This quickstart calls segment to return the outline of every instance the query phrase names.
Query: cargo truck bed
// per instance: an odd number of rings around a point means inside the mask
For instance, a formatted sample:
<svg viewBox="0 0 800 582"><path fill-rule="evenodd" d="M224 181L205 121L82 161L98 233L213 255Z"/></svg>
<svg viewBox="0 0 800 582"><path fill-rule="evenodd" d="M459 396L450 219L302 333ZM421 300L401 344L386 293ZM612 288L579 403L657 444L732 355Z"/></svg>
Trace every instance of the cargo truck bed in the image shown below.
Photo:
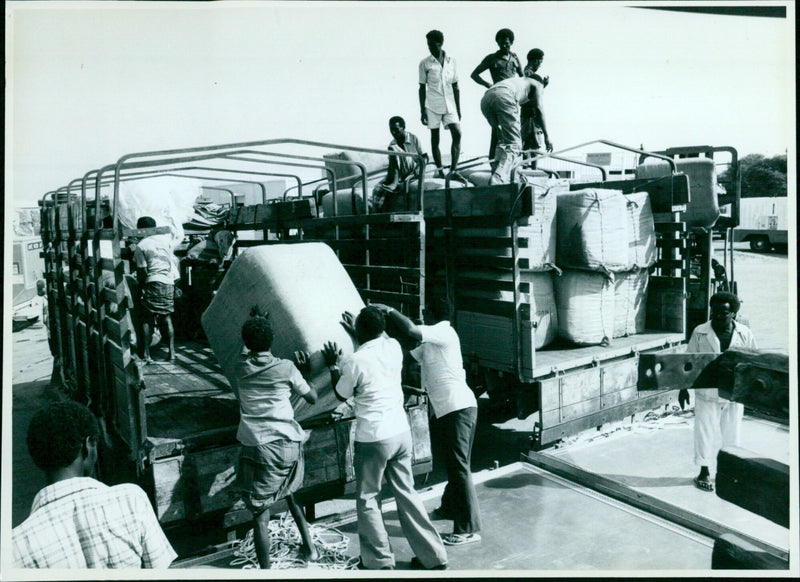
<svg viewBox="0 0 800 582"><path fill-rule="evenodd" d="M643 333L613 339L610 345L605 347L599 345L580 347L566 343L556 342L535 352L534 377L542 377L554 372L577 368L591 364L595 361L607 360L628 355L633 351L641 352L647 350L663 347L667 344L681 342L684 338L684 334L652 330Z"/></svg>
<svg viewBox="0 0 800 582"><path fill-rule="evenodd" d="M221 430L234 433L239 420L238 403L219 367L209 346L196 342L176 342L176 362L157 361L140 367L145 385L145 399L148 441L154 445L164 444L171 441L189 439Z"/></svg>

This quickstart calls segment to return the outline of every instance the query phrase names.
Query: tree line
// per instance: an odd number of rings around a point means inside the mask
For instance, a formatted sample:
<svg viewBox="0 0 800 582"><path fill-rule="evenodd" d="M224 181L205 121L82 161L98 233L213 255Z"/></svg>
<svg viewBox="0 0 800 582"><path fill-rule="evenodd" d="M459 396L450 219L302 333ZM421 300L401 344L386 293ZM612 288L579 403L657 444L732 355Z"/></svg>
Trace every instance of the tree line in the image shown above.
<svg viewBox="0 0 800 582"><path fill-rule="evenodd" d="M750 154L740 159L741 185L741 198L764 197L787 197L787 155L768 157L758 154ZM728 178L730 170L727 170L720 175L720 182L725 182Z"/></svg>

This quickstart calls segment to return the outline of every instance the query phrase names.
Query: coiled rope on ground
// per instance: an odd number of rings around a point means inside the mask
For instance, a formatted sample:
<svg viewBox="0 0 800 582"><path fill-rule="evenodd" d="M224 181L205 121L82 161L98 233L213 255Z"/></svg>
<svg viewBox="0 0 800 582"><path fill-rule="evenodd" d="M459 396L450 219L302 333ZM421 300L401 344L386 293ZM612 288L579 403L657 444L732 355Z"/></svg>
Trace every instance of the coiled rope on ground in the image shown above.
<svg viewBox="0 0 800 582"><path fill-rule="evenodd" d="M349 544L349 538L336 528L315 524L309 525L312 540L319 554L319 559L314 562L307 562L301 555L301 539L297 525L287 512L279 518L271 520L269 524L270 538L270 557L272 569L310 568L338 570L356 569L359 560L359 556L350 556L346 554ZM245 569L255 569L259 568L254 542L254 532L251 528L243 538L234 542L234 559L230 562L230 566Z"/></svg>

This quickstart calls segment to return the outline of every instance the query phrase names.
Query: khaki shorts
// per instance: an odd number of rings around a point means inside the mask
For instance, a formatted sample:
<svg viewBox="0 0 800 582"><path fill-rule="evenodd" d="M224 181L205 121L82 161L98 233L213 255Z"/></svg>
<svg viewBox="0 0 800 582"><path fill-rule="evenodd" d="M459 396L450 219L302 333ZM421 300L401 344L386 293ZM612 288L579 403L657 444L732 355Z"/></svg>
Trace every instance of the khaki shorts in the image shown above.
<svg viewBox="0 0 800 582"><path fill-rule="evenodd" d="M452 124L459 124L459 119L457 113L444 113L446 114L435 113L426 108L427 126L430 129L437 129L442 126L447 127Z"/></svg>

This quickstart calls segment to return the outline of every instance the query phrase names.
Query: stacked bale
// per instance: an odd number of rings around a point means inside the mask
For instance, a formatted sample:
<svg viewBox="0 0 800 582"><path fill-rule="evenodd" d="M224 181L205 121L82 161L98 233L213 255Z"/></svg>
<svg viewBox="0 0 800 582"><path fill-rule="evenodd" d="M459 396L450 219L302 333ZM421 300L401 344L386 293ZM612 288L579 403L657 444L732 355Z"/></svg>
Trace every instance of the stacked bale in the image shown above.
<svg viewBox="0 0 800 582"><path fill-rule="evenodd" d="M626 271L615 273L615 320L613 337L619 337L642 333L645 329L646 300L649 274L648 270L656 261L656 240L653 214L648 194L644 191L625 196L626 200L629 241L628 265Z"/></svg>
<svg viewBox="0 0 800 582"><path fill-rule="evenodd" d="M564 271L556 280L555 286L559 321L559 335L569 341L582 344L608 343L612 338L644 332L648 269L656 260L655 230L651 205L647 192L624 195L618 190L588 189L559 195L557 214L557 264Z"/></svg>

